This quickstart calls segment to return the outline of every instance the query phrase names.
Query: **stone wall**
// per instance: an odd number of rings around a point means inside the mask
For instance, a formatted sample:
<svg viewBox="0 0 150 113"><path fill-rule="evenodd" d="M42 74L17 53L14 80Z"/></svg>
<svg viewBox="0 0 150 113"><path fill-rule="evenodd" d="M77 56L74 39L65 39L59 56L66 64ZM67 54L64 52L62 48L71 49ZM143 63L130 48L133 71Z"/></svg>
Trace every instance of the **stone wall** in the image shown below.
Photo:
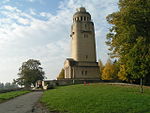
<svg viewBox="0 0 150 113"><path fill-rule="evenodd" d="M64 86L78 84L91 83L95 83L104 82L102 80L96 79L63 79L61 80L55 80L43 81L42 83L43 89L49 89L53 88L57 86Z"/></svg>

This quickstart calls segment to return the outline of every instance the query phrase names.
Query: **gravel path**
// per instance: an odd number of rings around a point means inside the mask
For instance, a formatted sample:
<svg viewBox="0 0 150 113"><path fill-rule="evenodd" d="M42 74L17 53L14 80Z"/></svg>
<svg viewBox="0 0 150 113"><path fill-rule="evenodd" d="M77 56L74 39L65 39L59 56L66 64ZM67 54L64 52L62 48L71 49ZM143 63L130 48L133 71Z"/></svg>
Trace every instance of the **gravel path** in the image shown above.
<svg viewBox="0 0 150 113"><path fill-rule="evenodd" d="M48 112L44 110L44 109L39 106L40 107L37 107L37 103L40 97L42 96L43 92L37 91L39 92L33 92L17 97L6 102L0 104L0 113L48 113Z"/></svg>

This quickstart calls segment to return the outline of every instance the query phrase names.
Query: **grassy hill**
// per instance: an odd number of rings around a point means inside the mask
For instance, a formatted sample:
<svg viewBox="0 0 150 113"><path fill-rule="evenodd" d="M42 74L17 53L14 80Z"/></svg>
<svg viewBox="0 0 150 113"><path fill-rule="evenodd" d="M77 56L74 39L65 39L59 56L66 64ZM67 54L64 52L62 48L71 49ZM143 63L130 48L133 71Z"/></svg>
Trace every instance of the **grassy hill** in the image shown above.
<svg viewBox="0 0 150 113"><path fill-rule="evenodd" d="M70 113L150 113L150 88L146 87L145 86L145 91L142 95L139 91L139 88L136 86L123 86L119 85L99 84L92 84L85 86L82 84L78 85L74 85L61 87L51 90L45 91L42 98L41 97L41 102L45 104L50 110L54 111L58 111Z"/></svg>
<svg viewBox="0 0 150 113"><path fill-rule="evenodd" d="M0 103L5 101L16 97L30 92L31 91L13 91L5 93L0 93Z"/></svg>

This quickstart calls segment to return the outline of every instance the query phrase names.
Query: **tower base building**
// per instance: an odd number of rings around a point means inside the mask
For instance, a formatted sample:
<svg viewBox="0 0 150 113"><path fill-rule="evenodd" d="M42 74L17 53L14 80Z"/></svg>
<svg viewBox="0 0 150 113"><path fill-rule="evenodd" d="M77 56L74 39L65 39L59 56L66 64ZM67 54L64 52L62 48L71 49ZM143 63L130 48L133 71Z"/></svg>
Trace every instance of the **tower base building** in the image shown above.
<svg viewBox="0 0 150 113"><path fill-rule="evenodd" d="M66 59L65 63L64 64L65 75L65 79L99 79L100 77L99 67L97 62L96 61L96 52L95 39L95 35L94 24L91 20L91 16L86 10L84 7L82 7L77 10L77 11L73 16L73 23L71 27L71 36L70 34L71 40L71 58Z"/></svg>
<svg viewBox="0 0 150 113"><path fill-rule="evenodd" d="M65 78L68 79L94 79L92 80L97 79L101 78L100 77L99 75L100 75L98 64L97 62L89 62L75 61L72 59L67 59L65 62L64 66L65 74Z"/></svg>

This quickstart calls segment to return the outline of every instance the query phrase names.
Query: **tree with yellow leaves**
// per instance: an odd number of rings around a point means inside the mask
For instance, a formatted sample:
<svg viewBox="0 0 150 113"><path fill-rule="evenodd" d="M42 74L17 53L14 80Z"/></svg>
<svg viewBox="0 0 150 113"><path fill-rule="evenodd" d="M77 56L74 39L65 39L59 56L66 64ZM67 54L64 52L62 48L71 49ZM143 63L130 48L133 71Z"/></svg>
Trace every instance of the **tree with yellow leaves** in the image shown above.
<svg viewBox="0 0 150 113"><path fill-rule="evenodd" d="M60 71L58 78L57 76L57 80L62 79L64 79L64 69L62 67L61 73Z"/></svg>
<svg viewBox="0 0 150 113"><path fill-rule="evenodd" d="M118 78L123 81L127 81L127 77L125 76L127 76L125 68L125 65L120 65L120 71L118 73Z"/></svg>
<svg viewBox="0 0 150 113"><path fill-rule="evenodd" d="M102 78L101 75L102 77L102 72L104 68L104 66L101 60L99 59L98 63L100 72L100 78Z"/></svg>
<svg viewBox="0 0 150 113"><path fill-rule="evenodd" d="M112 80L117 79L118 69L117 65L115 64L117 63L111 63L113 62L109 59L108 59L106 64L105 65L105 66L102 72L102 77L101 75L103 81L104 80Z"/></svg>

